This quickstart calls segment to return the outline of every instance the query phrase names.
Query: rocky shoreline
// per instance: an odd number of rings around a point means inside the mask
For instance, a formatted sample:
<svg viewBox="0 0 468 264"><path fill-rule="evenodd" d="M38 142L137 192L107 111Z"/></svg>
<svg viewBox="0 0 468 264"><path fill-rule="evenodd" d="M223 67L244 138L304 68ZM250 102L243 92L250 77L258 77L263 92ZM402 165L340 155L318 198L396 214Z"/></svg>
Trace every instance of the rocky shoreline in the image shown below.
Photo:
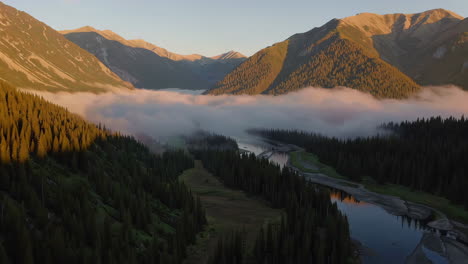
<svg viewBox="0 0 468 264"><path fill-rule="evenodd" d="M450 261L449 263L468 263L468 237L467 235L468 225L449 219L444 213L428 206L407 201L395 196L379 194L368 190L360 183L342 179L332 178L320 173L309 173L303 172L288 162L287 166L295 170L311 182L339 190L353 196L358 200L376 205L382 208L392 215L399 216L405 216L415 220L426 222L428 227L433 229L433 232L427 232L422 239L420 244L408 258L406 263L432 263L431 259L427 259L425 252L433 252L435 257L440 256L444 257ZM302 149L294 145L284 144L277 142L267 141L274 147L267 153L262 153L266 156L275 152L288 153ZM433 218L437 215L436 219Z"/></svg>

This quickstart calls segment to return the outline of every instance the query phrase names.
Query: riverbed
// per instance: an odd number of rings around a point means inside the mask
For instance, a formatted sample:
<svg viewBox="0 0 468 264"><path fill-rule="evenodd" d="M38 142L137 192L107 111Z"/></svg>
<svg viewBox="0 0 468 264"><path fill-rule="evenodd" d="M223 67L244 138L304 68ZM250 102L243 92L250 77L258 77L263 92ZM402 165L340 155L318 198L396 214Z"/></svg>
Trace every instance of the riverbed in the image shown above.
<svg viewBox="0 0 468 264"><path fill-rule="evenodd" d="M358 195L354 197L342 189L353 188L337 184L335 180L323 175L303 174L305 178L330 190L330 198L347 217L349 224L352 239L356 241L359 246L362 263L380 263L384 264L407 263L411 264L415 263L454 264L468 264L468 248L451 237L449 232L443 232L428 226L430 211L427 207L403 201L396 197L386 197L373 193L361 188L355 188L349 191ZM289 156L287 148L277 144L256 139L237 139L239 149L251 152L266 158L282 167L288 165ZM360 201L356 197L369 201L370 202ZM330 187L344 187L338 190Z"/></svg>

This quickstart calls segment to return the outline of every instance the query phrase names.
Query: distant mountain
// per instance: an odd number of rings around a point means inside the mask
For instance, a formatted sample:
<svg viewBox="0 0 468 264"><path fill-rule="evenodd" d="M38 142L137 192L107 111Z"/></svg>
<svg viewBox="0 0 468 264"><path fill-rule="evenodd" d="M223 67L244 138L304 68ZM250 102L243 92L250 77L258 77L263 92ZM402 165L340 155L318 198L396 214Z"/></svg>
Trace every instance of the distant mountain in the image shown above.
<svg viewBox="0 0 468 264"><path fill-rule="evenodd" d="M138 88L159 89L164 88L207 89L223 78L229 72L245 60L245 56L236 52L230 52L211 58L196 54L188 55L182 55L174 53L143 40L127 40L113 32L109 30L101 31L88 26L74 30L62 31L66 38L93 54L118 75L123 79L130 82Z"/></svg>
<svg viewBox="0 0 468 264"><path fill-rule="evenodd" d="M231 93L236 94L281 94L297 90L309 86L317 86L329 88L337 86L346 86L370 93L381 98L404 98L420 89L419 84L456 84L468 89L467 73L468 61L466 44L467 20L449 11L438 9L416 14L407 15L403 14L383 15L365 13L343 19L334 19L323 26L301 34L297 34L284 41L262 50L248 59L206 93L213 94Z"/></svg>
<svg viewBox="0 0 468 264"><path fill-rule="evenodd" d="M221 60L236 59L243 59L247 57L238 52L234 51L229 51L229 52L216 56L210 58L217 60Z"/></svg>
<svg viewBox="0 0 468 264"><path fill-rule="evenodd" d="M123 81L92 55L79 47L45 24L35 19L26 13L4 4L0 2L0 79L7 81L17 87L53 91L86 91L99 92L111 90L134 88L131 84Z"/></svg>

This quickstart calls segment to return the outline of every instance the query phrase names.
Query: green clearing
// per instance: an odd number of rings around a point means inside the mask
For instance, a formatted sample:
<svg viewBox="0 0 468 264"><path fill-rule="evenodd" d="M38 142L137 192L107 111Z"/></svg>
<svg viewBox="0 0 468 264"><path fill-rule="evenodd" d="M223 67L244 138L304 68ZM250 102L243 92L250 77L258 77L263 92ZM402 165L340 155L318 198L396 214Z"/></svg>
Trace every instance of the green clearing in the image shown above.
<svg viewBox="0 0 468 264"><path fill-rule="evenodd" d="M414 191L407 187L399 185L391 184L379 185L369 178L364 178L366 179L362 182L367 189L376 193L395 196L408 201L426 205L445 213L450 218L464 223L468 223L468 211L461 206L453 204L447 199L430 193L418 191ZM290 156L291 164L295 167L304 172L313 173L321 173L330 177L341 179L347 179L335 171L335 169L320 162L316 155L303 151L291 152Z"/></svg>
<svg viewBox="0 0 468 264"><path fill-rule="evenodd" d="M442 197L425 192L417 191L413 191L409 188L404 186L392 184L379 185L374 183L364 182L365 187L369 190L377 193L395 196L399 197L404 200L410 201L416 203L427 205L444 213L450 218L464 223L468 223L468 211L464 210L462 206L456 205L452 203L447 199Z"/></svg>
<svg viewBox="0 0 468 264"><path fill-rule="evenodd" d="M180 176L180 180L190 187L193 193L199 197L206 211L208 222L207 228L198 236L196 245L189 247L186 264L205 263L210 255L212 250L220 236L224 233L234 230L243 230L246 234L247 247L251 247L256 238L257 232L262 226L271 221L279 221L281 212L280 210L270 208L267 203L258 199L252 197L248 197L244 192L227 188L215 177L205 170L200 161L196 161L195 168L187 170Z"/></svg>
<svg viewBox="0 0 468 264"><path fill-rule="evenodd" d="M291 153L290 154L290 160L292 165L302 171L308 173L321 173L326 175L330 177L341 179L347 179L341 175L333 168L320 162L317 156L314 154L303 151L296 151Z"/></svg>
<svg viewBox="0 0 468 264"><path fill-rule="evenodd" d="M167 144L169 147L177 149L184 149L186 148L186 144L184 138L180 136L173 136L168 139Z"/></svg>

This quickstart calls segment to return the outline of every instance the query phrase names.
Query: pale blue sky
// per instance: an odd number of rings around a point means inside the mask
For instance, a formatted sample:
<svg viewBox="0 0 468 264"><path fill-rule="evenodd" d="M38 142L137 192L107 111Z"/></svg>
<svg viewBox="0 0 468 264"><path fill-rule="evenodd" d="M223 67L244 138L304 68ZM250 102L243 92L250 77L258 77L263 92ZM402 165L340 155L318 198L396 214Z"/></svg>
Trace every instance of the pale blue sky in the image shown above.
<svg viewBox="0 0 468 264"><path fill-rule="evenodd" d="M197 53L209 56L216 55L229 50L236 50L250 56L260 49L287 38L295 33L302 32L321 25L333 18L341 18L362 12L387 13L414 13L436 8L443 8L451 10L465 17L468 17L468 0L310 0L169 0L165 1L153 0L2 0L7 4L28 13L58 30L75 28L88 25L101 29L110 29L128 39L142 38L157 45L178 53L185 54Z"/></svg>

